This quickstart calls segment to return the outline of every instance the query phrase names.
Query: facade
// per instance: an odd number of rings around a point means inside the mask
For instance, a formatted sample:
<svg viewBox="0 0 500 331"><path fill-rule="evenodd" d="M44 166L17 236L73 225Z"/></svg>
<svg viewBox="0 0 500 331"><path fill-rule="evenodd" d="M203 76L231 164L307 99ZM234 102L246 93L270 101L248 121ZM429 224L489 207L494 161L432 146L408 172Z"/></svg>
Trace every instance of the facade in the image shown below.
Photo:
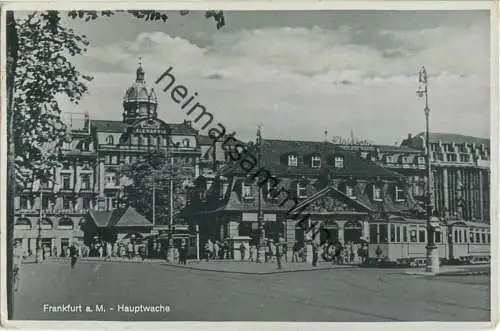
<svg viewBox="0 0 500 331"><path fill-rule="evenodd" d="M430 133L430 145L431 165L433 176L433 184L436 216L443 218L456 218L471 222L490 223L490 141L486 139L454 134ZM410 135L401 145L425 151L425 134L421 133L414 137Z"/></svg>
<svg viewBox="0 0 500 331"><path fill-rule="evenodd" d="M201 150L197 132L188 121L171 124L163 121L157 117L158 103L154 90L146 86L143 69L139 66L136 73L136 81L126 90L123 102L123 121L93 120L86 114L65 114L70 139L62 147L63 158L62 167L54 170L52 180L43 184L37 180L23 188L15 199L15 238L22 242L24 248L34 254L38 240L51 254L62 251L64 247L74 242L84 243L83 223L90 218L89 212L112 212L119 207L124 185L130 184L129 180L120 175L120 170L123 165L132 163L150 152L167 152L193 170L193 178L199 175ZM137 233L151 232L151 225L139 223ZM134 228L133 224L126 223L128 228Z"/></svg>
<svg viewBox="0 0 500 331"><path fill-rule="evenodd" d="M275 241L281 236L287 241L289 249L295 242L303 243L307 235L313 236L313 240L324 242L369 240L369 222L378 228L371 235L382 241L388 240L387 220L395 215L402 217L417 217L423 212L412 196L404 177L352 152L327 142L286 141L281 140L264 140L260 146L261 166L279 179L279 189L272 190L270 181L259 186L256 180L249 178L238 164L231 164L220 171L218 176L209 178L202 176L196 180L194 189L191 195L187 213L191 213L188 221L200 227L201 241L230 239L240 237L250 237L250 245L256 245L259 237L257 222L259 199L259 188L261 187L261 204L264 217L264 226L266 237ZM316 229L309 233L297 224L300 219L291 217L290 210L302 210L309 223ZM255 156L259 145L254 145Z"/></svg>

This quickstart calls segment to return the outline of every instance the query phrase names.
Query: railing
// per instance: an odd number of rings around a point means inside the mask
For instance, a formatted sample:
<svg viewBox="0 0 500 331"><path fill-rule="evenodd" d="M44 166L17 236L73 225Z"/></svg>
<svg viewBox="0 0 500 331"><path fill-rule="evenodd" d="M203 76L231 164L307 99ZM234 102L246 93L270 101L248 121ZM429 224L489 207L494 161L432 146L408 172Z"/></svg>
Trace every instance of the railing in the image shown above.
<svg viewBox="0 0 500 331"><path fill-rule="evenodd" d="M55 209L45 208L41 211L44 216L53 215L77 214L84 214L88 213L89 210L85 208L73 209L65 209L59 208ZM17 209L15 212L16 215L34 215L39 216L40 214L40 210L41 209L38 208L34 209Z"/></svg>

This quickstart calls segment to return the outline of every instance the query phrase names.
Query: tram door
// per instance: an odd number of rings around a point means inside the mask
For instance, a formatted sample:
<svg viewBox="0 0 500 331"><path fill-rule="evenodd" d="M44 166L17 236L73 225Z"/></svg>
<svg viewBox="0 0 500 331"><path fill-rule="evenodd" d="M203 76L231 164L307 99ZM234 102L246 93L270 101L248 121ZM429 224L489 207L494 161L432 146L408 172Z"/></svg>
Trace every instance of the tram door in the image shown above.
<svg viewBox="0 0 500 331"><path fill-rule="evenodd" d="M362 236L362 225L360 222L354 221L350 221L345 224L344 229L344 241L347 242L359 242Z"/></svg>

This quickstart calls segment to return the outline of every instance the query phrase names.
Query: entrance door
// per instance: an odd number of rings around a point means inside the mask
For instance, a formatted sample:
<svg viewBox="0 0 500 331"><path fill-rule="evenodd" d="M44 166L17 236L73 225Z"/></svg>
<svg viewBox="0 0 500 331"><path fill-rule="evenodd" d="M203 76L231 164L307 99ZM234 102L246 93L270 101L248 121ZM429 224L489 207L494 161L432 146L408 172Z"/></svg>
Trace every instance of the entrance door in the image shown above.
<svg viewBox="0 0 500 331"><path fill-rule="evenodd" d="M61 239L60 256L65 257L66 255L66 250L69 246L69 239L67 238L63 238Z"/></svg>
<svg viewBox="0 0 500 331"><path fill-rule="evenodd" d="M52 238L42 238L41 241L41 246L43 250L47 255L47 256L51 256L52 254Z"/></svg>
<svg viewBox="0 0 500 331"><path fill-rule="evenodd" d="M345 242L354 242L356 243L360 241L362 234L362 226L361 222L355 221L350 221L345 224L344 231L344 238Z"/></svg>

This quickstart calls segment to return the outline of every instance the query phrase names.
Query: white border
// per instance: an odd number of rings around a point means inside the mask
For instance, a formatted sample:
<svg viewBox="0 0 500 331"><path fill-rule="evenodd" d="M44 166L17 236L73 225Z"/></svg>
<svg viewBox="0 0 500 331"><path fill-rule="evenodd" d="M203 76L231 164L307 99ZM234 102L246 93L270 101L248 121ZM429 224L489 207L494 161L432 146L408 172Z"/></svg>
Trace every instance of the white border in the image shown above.
<svg viewBox="0 0 500 331"><path fill-rule="evenodd" d="M19 328L42 329L76 329L89 330L98 328L115 329L131 328L146 329L165 327L189 330L201 328L208 330L255 330L256 328L264 330L293 330L304 329L315 330L351 328L357 330L380 329L405 330L410 329L429 330L442 329L465 330L490 328L497 323L499 306L498 295L498 277L499 229L500 211L498 207L500 182L498 174L500 150L498 133L500 128L499 105L499 67L498 62L500 29L498 15L500 4L495 1L414 1L408 0L396 1L274 1L173 1L169 3L162 2L140 1L129 3L114 1L102 2L98 0L53 2L16 0L3 5L0 20L1 62L0 79L1 83L0 118L0 258L1 265L0 272L1 279L0 286L0 311L2 326ZM491 196L491 231L492 235L491 254L492 259L491 278L491 309L493 322L470 323L427 322L388 323L301 323L233 322L216 323L212 322L132 322L70 321L59 322L55 321L46 322L32 321L10 321L5 325L6 311L6 273L5 269L6 235L5 231L6 217L6 204L5 200L6 186L6 152L7 146L6 127L6 103L5 68L6 64L5 53L5 10L67 10L76 8L91 10L116 9L140 9L175 10L185 9L192 10L221 9L227 11L238 10L420 10L444 11L449 10L491 10L491 41L490 45L491 57L491 166L491 180L490 184Z"/></svg>

